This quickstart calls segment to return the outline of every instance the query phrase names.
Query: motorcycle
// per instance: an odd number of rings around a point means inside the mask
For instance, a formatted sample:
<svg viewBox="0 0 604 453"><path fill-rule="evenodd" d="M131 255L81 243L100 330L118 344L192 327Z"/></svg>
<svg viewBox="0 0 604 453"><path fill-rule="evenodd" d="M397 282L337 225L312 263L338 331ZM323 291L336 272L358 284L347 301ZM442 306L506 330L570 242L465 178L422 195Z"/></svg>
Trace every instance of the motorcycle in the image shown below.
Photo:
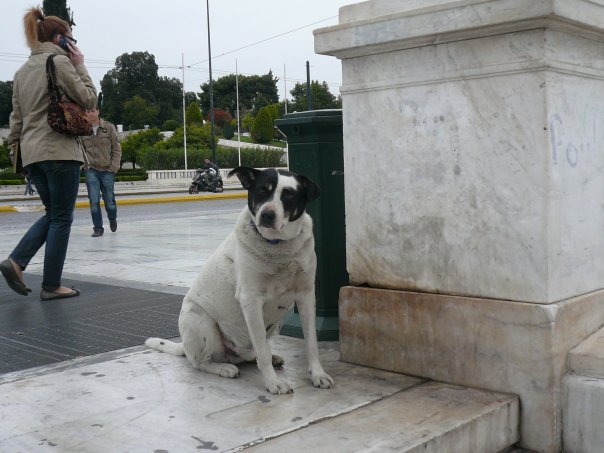
<svg viewBox="0 0 604 453"><path fill-rule="evenodd" d="M196 174L189 188L189 194L196 194L202 191L206 191L210 192L219 193L223 192L223 181L219 172L217 172L211 168L209 169L197 169Z"/></svg>

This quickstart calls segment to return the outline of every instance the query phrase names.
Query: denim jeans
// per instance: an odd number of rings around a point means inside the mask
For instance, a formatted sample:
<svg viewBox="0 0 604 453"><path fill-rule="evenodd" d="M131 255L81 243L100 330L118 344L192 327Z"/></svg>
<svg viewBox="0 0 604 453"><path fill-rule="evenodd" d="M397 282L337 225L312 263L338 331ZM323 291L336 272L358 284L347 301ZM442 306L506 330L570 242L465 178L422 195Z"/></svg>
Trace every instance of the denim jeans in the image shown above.
<svg viewBox="0 0 604 453"><path fill-rule="evenodd" d="M88 168L85 173L91 213L94 229L103 229L103 220L100 205L101 194L107 214L108 220L116 220L117 216L117 208L114 191L115 174L109 171L104 171Z"/></svg>
<svg viewBox="0 0 604 453"><path fill-rule="evenodd" d="M42 288L49 290L55 289L61 286L61 278L68 245L75 204L79 186L80 162L74 161L45 161L27 165L31 178L45 207L45 215L31 226L9 257L24 269L42 245L46 244L45 251Z"/></svg>

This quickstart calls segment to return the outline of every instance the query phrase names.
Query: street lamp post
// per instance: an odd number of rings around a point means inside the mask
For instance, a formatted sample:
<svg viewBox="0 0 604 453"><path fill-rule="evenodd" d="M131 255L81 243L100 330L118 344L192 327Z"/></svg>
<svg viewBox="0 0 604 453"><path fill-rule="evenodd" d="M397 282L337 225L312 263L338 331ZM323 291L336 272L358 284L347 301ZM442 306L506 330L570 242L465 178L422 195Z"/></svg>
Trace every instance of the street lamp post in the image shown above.
<svg viewBox="0 0 604 453"><path fill-rule="evenodd" d="M212 161L216 163L215 139L214 128L214 113L213 92L212 69L211 50L210 29L209 6L209 0L206 0L207 20L208 46L209 70L209 85L210 107L211 136Z"/></svg>

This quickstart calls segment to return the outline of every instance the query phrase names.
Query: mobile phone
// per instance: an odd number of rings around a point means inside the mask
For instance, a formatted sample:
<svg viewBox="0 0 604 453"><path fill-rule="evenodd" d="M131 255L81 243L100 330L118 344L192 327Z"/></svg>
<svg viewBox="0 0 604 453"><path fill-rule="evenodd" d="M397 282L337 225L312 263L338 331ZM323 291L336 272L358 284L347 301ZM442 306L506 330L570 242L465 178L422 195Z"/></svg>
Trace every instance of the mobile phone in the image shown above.
<svg viewBox="0 0 604 453"><path fill-rule="evenodd" d="M59 40L59 46L69 53L70 51L70 50L68 46L68 40L62 35L60 35Z"/></svg>

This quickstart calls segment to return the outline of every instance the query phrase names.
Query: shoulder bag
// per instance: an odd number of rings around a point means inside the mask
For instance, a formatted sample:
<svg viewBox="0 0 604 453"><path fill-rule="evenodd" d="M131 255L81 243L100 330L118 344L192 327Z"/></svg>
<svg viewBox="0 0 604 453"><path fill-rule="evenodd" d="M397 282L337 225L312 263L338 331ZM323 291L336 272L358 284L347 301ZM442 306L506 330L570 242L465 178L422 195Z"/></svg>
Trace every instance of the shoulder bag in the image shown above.
<svg viewBox="0 0 604 453"><path fill-rule="evenodd" d="M88 119L84 108L70 99L56 83L55 65L53 59L56 54L52 54L47 58L46 67L49 95L50 97L47 116L47 122L52 129L62 134L73 136L92 135L92 126Z"/></svg>

